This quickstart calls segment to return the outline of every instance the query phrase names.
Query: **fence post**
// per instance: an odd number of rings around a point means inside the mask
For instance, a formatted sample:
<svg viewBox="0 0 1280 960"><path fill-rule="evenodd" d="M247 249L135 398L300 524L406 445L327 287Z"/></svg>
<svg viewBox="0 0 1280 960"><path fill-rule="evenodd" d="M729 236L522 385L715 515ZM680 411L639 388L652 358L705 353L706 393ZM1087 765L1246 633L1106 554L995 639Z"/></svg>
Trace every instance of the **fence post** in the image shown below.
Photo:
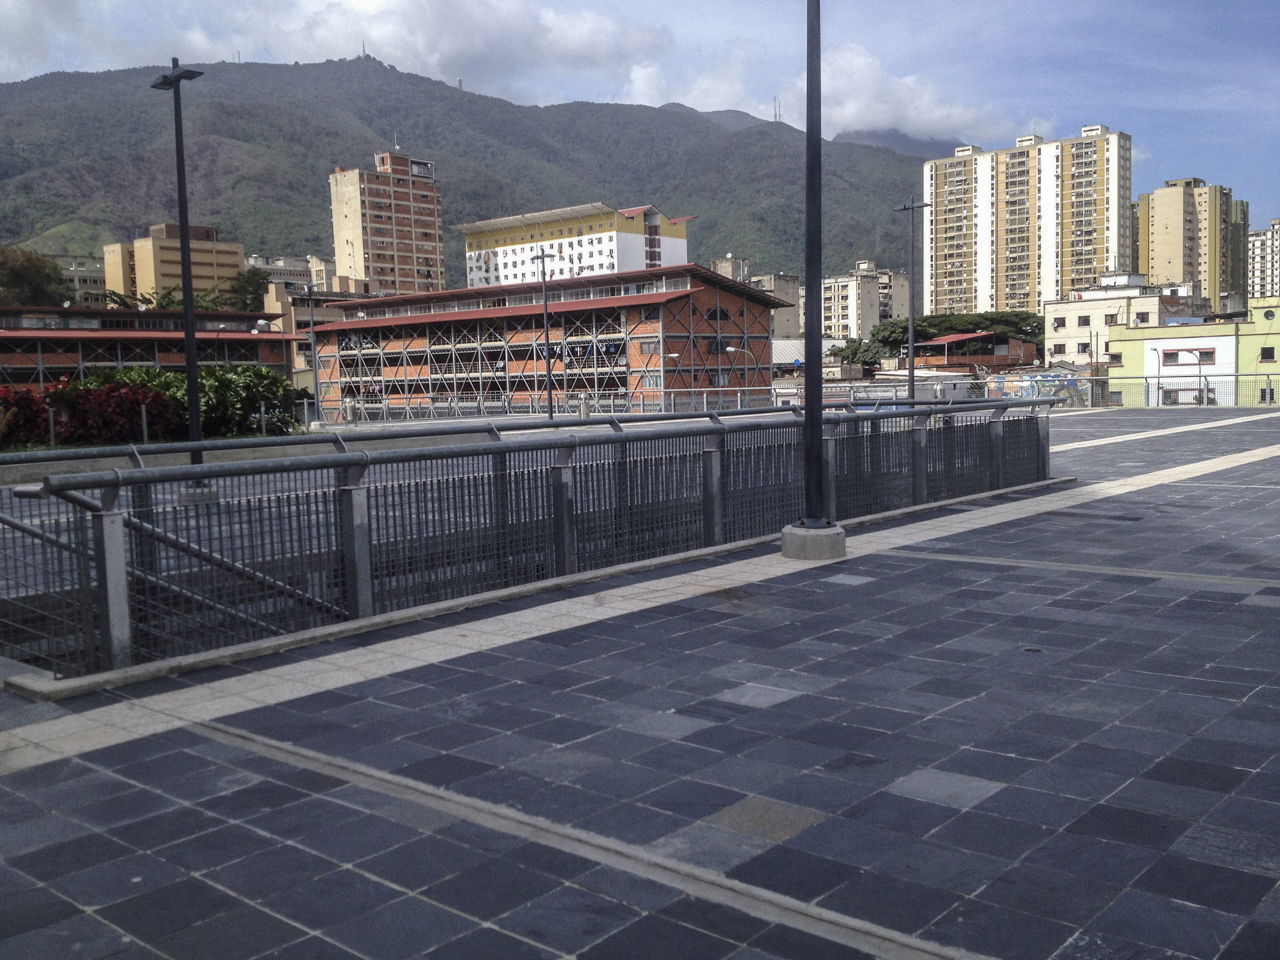
<svg viewBox="0 0 1280 960"><path fill-rule="evenodd" d="M1038 479L1044 480L1050 478L1050 448L1049 425L1049 415L1052 409L1052 405L1045 405L1041 414L1037 409L1037 417L1038 437L1040 452L1041 475Z"/></svg>
<svg viewBox="0 0 1280 960"><path fill-rule="evenodd" d="M834 523L840 518L837 512L836 469L838 442L839 438L844 438L847 434L845 423L823 424L824 465L824 514Z"/></svg>
<svg viewBox="0 0 1280 960"><path fill-rule="evenodd" d="M702 454L702 498L703 546L713 546L725 543L723 458L725 443L725 434L708 434Z"/></svg>
<svg viewBox="0 0 1280 960"><path fill-rule="evenodd" d="M374 612L372 578L371 534L369 519L368 488L363 484L367 463L342 470L338 494L339 544L344 580L344 603L350 619L359 619L372 616Z"/></svg>
<svg viewBox="0 0 1280 960"><path fill-rule="evenodd" d="M149 431L148 408L147 404L143 402L140 406L141 436L143 445L149 444Z"/></svg>
<svg viewBox="0 0 1280 960"><path fill-rule="evenodd" d="M913 416L911 459L912 487L912 503L916 505L928 503L928 427L931 415L925 414Z"/></svg>
<svg viewBox="0 0 1280 960"><path fill-rule="evenodd" d="M991 411L988 423L988 445L990 461L988 465L988 484L991 489L1001 489L1005 485L1004 478L1004 443L1003 416L1006 409L996 409Z"/></svg>
<svg viewBox="0 0 1280 960"><path fill-rule="evenodd" d="M575 496L575 482L573 460L576 448L571 445L557 450L557 461L552 468L553 500L553 530L555 575L561 576L578 572Z"/></svg>
<svg viewBox="0 0 1280 960"><path fill-rule="evenodd" d="M115 509L113 504L108 508L94 512L91 516L98 604L100 612L102 653L109 668L114 669L132 665L132 633L128 591L128 573L124 513Z"/></svg>

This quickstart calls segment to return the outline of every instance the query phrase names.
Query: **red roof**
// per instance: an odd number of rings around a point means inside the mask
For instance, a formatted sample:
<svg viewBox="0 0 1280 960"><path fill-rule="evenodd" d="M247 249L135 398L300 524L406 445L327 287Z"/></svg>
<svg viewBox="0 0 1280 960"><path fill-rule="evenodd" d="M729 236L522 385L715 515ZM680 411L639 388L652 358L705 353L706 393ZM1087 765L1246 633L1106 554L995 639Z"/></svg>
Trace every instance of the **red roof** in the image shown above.
<svg viewBox="0 0 1280 960"><path fill-rule="evenodd" d="M317 333L381 327L400 324L415 324L528 315L541 316L542 302L512 306L434 313L411 314L318 324L314 328ZM700 288L692 287L689 289L592 300L574 300L548 303L548 314L556 314L578 310L610 308L663 303L691 295Z"/></svg>
<svg viewBox="0 0 1280 960"><path fill-rule="evenodd" d="M917 342L916 347L924 346L940 345L996 335L991 332L980 331L975 333L945 335L929 341Z"/></svg>
<svg viewBox="0 0 1280 960"><path fill-rule="evenodd" d="M20 338L25 339L108 340L112 339L123 340L181 340L184 336L184 330L129 330L12 328L0 328L0 338L7 340ZM275 331L256 334L249 331L196 331L197 340L274 340L307 341L306 335L284 334Z"/></svg>

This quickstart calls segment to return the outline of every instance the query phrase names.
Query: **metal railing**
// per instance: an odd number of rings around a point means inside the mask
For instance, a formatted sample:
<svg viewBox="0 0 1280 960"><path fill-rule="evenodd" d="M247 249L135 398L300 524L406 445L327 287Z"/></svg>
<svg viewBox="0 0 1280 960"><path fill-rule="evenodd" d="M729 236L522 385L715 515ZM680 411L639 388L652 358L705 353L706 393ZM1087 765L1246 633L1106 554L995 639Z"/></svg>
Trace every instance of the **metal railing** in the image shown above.
<svg viewBox="0 0 1280 960"><path fill-rule="evenodd" d="M149 467L48 476L40 485L0 491L0 652L66 676L212 649L504 587L773 534L802 513L801 423L794 411L769 414L613 420L486 441L185 466ZM824 417L830 516L847 519L1048 478L1048 400L1033 400L895 409L828 411Z"/></svg>
<svg viewBox="0 0 1280 960"><path fill-rule="evenodd" d="M1166 406L1272 407L1277 405L1280 375L1258 374L1216 374L1197 371L1195 363L1189 363L1149 377L1078 377L1053 374L1022 376L992 374L984 380L974 381L977 395L992 399L1054 397L1067 407L1120 407L1143 408Z"/></svg>

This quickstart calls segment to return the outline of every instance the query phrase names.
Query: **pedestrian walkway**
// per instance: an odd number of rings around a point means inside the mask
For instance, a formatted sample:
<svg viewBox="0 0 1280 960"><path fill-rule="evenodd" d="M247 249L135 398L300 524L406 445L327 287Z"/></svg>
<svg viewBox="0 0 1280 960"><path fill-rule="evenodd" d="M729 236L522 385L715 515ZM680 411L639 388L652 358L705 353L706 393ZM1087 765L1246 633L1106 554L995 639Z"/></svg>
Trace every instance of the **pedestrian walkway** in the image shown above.
<svg viewBox="0 0 1280 960"><path fill-rule="evenodd" d="M1054 473L1083 481L853 528L843 562L784 561L771 545L619 576L405 624L369 628L341 640L51 704L0 694L0 957L433 958L559 957L784 960L982 956L1009 960L1277 960L1280 941L1280 550L1280 417L1209 408L1099 412L1053 419Z"/></svg>

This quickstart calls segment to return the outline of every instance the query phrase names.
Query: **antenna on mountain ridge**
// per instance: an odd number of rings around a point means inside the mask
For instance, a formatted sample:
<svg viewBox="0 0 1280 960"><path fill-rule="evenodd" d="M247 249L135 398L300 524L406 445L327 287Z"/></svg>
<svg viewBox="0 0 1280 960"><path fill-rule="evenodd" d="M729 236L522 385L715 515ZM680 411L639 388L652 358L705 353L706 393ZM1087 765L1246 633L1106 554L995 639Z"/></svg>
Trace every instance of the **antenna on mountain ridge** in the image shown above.
<svg viewBox="0 0 1280 960"><path fill-rule="evenodd" d="M393 149L398 152L401 148L398 139L398 132L393 132Z"/></svg>
<svg viewBox="0 0 1280 960"><path fill-rule="evenodd" d="M773 99L773 122L781 122L781 116L780 99L776 95Z"/></svg>

